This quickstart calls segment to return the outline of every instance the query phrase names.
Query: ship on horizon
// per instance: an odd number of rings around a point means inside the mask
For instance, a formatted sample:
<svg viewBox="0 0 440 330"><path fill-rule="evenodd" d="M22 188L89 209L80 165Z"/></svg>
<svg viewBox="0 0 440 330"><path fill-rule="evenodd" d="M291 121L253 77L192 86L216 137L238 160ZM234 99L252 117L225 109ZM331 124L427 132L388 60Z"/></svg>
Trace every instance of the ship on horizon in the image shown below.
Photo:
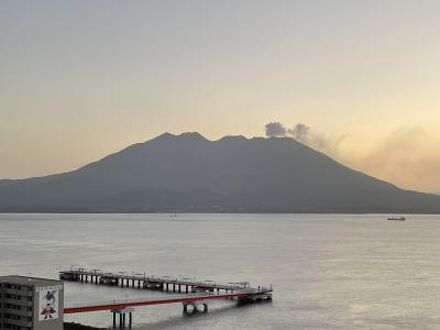
<svg viewBox="0 0 440 330"><path fill-rule="evenodd" d="M406 218L403 216L389 216L387 220L403 221L406 221Z"/></svg>

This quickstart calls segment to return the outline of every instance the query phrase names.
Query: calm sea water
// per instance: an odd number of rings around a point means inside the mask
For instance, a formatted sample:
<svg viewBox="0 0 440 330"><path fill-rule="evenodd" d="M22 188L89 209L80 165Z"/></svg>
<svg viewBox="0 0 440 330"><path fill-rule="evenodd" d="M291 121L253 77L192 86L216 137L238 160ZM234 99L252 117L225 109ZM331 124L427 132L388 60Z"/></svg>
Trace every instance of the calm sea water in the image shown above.
<svg viewBox="0 0 440 330"><path fill-rule="evenodd" d="M255 285L272 283L275 289L273 302L239 307L230 302L210 303L209 313L190 317L183 316L181 305L138 308L134 315L135 329L440 329L440 216L410 216L406 222L386 221L385 215L223 215L201 214L194 215L120 214L78 215L66 214L44 215L0 214L0 275L17 274L57 278L59 269L82 266L108 270L195 277L220 281L250 281ZM168 295L164 293L122 288L95 287L89 284L66 283L66 305ZM107 327L111 321L109 311L89 314L70 316L66 319L91 325Z"/></svg>

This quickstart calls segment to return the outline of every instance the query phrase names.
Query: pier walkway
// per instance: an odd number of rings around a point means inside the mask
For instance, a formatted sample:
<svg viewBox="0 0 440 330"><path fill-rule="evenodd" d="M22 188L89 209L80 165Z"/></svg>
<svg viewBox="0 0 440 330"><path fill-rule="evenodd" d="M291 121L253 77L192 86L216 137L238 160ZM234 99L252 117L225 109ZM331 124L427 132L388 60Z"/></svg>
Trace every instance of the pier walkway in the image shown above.
<svg viewBox="0 0 440 330"><path fill-rule="evenodd" d="M64 313L69 314L93 312L111 310L120 310L132 307L147 306L169 304L181 303L185 305L196 304L202 304L209 300L215 300L236 299L241 302L252 302L270 299L272 291L269 289L261 289L260 291L248 290L243 290L242 292L227 294L218 294L214 293L202 295L202 294L185 295L181 297L147 300L143 299L120 301L116 302L116 301L106 304L102 304L79 306L64 307Z"/></svg>
<svg viewBox="0 0 440 330"><path fill-rule="evenodd" d="M208 280L204 281L200 281L190 278L176 278L169 276L155 276L143 274L134 274L102 272L96 269L92 270L87 270L83 268L76 269L60 272L60 279L68 281L79 281L94 284L126 287L140 289L151 289L184 294L170 298L156 299L147 300L143 299L120 301L114 301L110 303L78 306L69 306L64 308L64 314L85 313L110 310L113 316L113 327L116 328L116 320L118 314L120 327L125 327L126 313L129 317L128 324L131 327L133 307L183 303L183 312L187 314L194 313L199 311L199 306L203 306L203 312L208 312L208 306L207 301L218 300L234 300L240 303L248 303L271 300L273 291L272 286L268 287L259 286L255 288L250 287L249 282L232 282L223 284Z"/></svg>
<svg viewBox="0 0 440 330"><path fill-rule="evenodd" d="M124 272L115 273L107 272L103 272L97 269L89 270L82 268L60 271L60 279L67 281L78 281L101 285L105 285L157 290L178 293L216 292L232 293L236 291L250 288L249 282L231 282L224 284L215 282L210 280L200 281L187 277L178 278L170 276L157 276L144 274L134 273L130 275Z"/></svg>

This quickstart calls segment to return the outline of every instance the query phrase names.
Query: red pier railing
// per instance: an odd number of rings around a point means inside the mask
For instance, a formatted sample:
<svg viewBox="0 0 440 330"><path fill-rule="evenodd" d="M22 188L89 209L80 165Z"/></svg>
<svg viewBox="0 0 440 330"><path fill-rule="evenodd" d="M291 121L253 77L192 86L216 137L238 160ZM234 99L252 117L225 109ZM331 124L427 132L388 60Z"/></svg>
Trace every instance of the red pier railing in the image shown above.
<svg viewBox="0 0 440 330"><path fill-rule="evenodd" d="M131 307L145 306L180 303L187 304L209 300L234 299L232 298L245 299L243 300L272 295L272 290L258 290L260 291L243 292L224 294L189 295L182 297L154 300L142 300L132 301L116 302L108 304L104 304L64 308L64 314L68 314L92 312L111 310L120 310Z"/></svg>

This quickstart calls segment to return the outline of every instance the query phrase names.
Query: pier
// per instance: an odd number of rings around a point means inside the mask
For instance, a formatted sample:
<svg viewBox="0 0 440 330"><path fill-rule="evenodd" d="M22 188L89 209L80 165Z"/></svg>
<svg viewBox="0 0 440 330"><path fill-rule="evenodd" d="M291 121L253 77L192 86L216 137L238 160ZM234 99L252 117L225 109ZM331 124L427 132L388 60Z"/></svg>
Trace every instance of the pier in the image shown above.
<svg viewBox="0 0 440 330"><path fill-rule="evenodd" d="M261 286L255 287L251 287L248 282L231 282L224 284L215 282L210 280L200 281L188 277L177 278L169 276L157 276L142 274L111 273L107 272L103 272L97 269L89 270L82 268L76 269L60 272L60 279L67 281L76 281L99 285L117 286L137 289L160 290L166 292L181 293L181 295L168 298L148 300L142 299L113 302L106 304L102 304L78 306L69 306L64 308L64 314L84 313L102 311L111 311L113 320L113 327L116 328L117 319L119 318L119 327L123 328L128 324L131 328L132 320L132 315L135 307L181 303L183 307L183 313L188 314L200 312L206 313L208 310L208 301L217 300L234 300L240 303L251 303L261 301L271 301L273 292L272 286L267 287ZM128 315L128 323L127 320L126 315Z"/></svg>
<svg viewBox="0 0 440 330"><path fill-rule="evenodd" d="M187 277L158 276L135 273L130 275L123 272L115 273L107 272L103 272L97 269L89 270L82 268L70 270L60 272L60 279L67 281L76 281L89 283L99 285L117 286L131 288L157 290L176 293L186 293L217 292L232 293L238 290L250 288L249 282L231 282L224 284L215 282L210 280L200 281Z"/></svg>

